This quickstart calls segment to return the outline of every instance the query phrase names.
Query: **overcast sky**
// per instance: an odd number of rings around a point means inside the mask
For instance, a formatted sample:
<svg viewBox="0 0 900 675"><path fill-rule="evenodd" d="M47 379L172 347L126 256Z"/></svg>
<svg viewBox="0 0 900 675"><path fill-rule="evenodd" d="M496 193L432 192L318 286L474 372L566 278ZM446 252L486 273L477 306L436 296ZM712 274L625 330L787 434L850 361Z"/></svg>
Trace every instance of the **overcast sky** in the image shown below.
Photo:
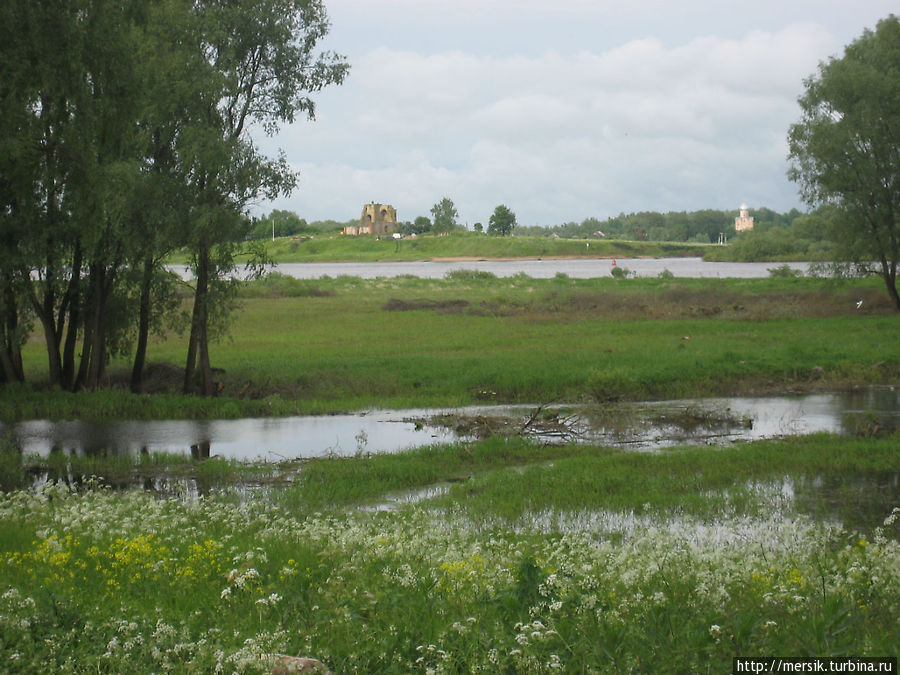
<svg viewBox="0 0 900 675"><path fill-rule="evenodd" d="M454 201L463 224L485 223L498 203L515 211L520 225L550 225L646 210L665 212L764 206L780 211L802 208L795 185L786 179L787 127L799 119L798 95L820 61L842 54L843 47L897 8L893 0L347 0L325 0L332 26L324 47L345 55L352 67L345 84L317 93L316 121L301 120L258 144L270 155L281 149L301 175L299 186L290 197L257 205L257 214L283 207L309 220L358 218L365 202L394 204L400 221L413 220L446 196Z"/></svg>

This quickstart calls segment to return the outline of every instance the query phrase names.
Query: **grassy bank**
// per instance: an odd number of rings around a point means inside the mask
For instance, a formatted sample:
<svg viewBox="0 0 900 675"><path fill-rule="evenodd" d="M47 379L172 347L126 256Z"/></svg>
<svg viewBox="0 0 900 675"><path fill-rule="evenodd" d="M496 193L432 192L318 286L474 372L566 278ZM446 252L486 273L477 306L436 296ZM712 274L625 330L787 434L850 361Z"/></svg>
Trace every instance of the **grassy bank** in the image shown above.
<svg viewBox="0 0 900 675"><path fill-rule="evenodd" d="M125 394L128 361L115 361L109 366L109 389L74 395L39 387L46 368L41 338L34 336L25 349L26 370L35 386L0 388L1 420L80 417L87 419L263 416L379 408L446 406L483 402L563 402L673 398L689 396L837 388L900 381L900 343L896 316L877 282L804 279L717 280L641 279L499 278L462 272L442 280L337 278L312 282L278 277L246 287L240 308L232 315L229 338L213 345L212 357L222 394L213 400L178 396L186 340L177 334L154 340L149 351L148 389L155 397Z"/></svg>
<svg viewBox="0 0 900 675"><path fill-rule="evenodd" d="M533 259L559 257L702 257L712 245L662 242L643 242L594 239L588 240L527 236L501 237L468 232L439 236L431 234L397 241L389 237L381 239L371 236L317 235L313 237L280 238L266 243L267 252L276 262L315 262L338 261L368 262L381 261L414 261L455 258L492 259L517 258Z"/></svg>
<svg viewBox="0 0 900 675"><path fill-rule="evenodd" d="M860 512L851 501L857 477L895 471L895 439L875 440L821 436L717 449L674 449L655 455L635 455L591 447L542 448L522 441L489 441L381 457L323 460L307 463L291 486L237 493L213 490L196 500L95 488L74 492L60 485L0 496L0 659L11 674L50 668L57 672L272 672L264 653L299 654L323 659L335 673L620 672L730 672L733 656L793 655L896 655L900 602L900 511L881 505L877 514L859 513L862 531L835 525L832 504L813 499L819 484L837 477L848 484L843 514ZM390 511L359 510L402 490L463 473L473 476L442 496Z"/></svg>

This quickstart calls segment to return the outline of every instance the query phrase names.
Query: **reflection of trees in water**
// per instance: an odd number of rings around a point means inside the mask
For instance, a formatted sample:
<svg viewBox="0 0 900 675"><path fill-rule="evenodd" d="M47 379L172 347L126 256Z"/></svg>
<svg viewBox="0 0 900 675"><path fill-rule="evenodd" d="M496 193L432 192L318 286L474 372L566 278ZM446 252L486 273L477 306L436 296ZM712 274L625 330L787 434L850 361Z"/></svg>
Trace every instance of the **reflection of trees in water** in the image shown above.
<svg viewBox="0 0 900 675"><path fill-rule="evenodd" d="M78 488L84 486L84 477L81 473L72 471L72 466L67 458L76 456L77 452L74 447L67 452L60 444L53 444L50 449L46 466L46 473L47 481L51 483L59 482L72 487Z"/></svg>
<svg viewBox="0 0 900 675"><path fill-rule="evenodd" d="M210 441L206 440L190 445L192 458L196 460L203 459L208 459L210 456L210 449L211 445Z"/></svg>
<svg viewBox="0 0 900 675"><path fill-rule="evenodd" d="M54 441L49 447L47 456L43 461L24 463L24 448L17 444L9 443L9 451L17 455L18 472L9 471L13 475L7 476L0 472L0 491L47 484L61 484L80 491L100 486L117 491L140 489L162 496L178 496L191 499L211 493L219 486L218 477L196 470L197 464L185 474L179 466L173 471L168 467L155 461L148 446L142 445L138 451L139 461L135 462L133 457L99 445L83 445L69 446ZM191 446L192 459L199 464L210 457L211 441L203 441ZM111 461L98 464L89 459L106 458Z"/></svg>
<svg viewBox="0 0 900 675"><path fill-rule="evenodd" d="M794 505L797 511L808 515L818 520L827 519L839 520L846 529L870 530L880 525L900 499L900 472L894 471L808 477L808 476L793 477Z"/></svg>

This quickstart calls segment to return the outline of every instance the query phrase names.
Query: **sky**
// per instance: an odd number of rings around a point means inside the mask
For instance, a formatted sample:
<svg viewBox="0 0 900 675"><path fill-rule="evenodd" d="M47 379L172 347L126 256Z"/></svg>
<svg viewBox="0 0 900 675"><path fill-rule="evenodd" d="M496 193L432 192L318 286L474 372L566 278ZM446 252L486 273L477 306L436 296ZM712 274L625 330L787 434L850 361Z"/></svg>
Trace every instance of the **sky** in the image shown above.
<svg viewBox="0 0 900 675"><path fill-rule="evenodd" d="M255 141L267 155L282 152L301 178L292 195L254 206L257 216L276 208L291 210L307 220L355 220L368 202L393 204L401 221L413 221L446 196L454 202L462 225L487 224L496 205L505 204L516 214L518 225L552 225L643 211L735 210L743 203L778 211L807 210L787 176L787 130L800 119L799 97L805 80L825 61L898 8L893 0L325 0L332 30L320 47L345 55L352 69L343 84L317 92L315 121L299 120L272 137L258 136Z"/></svg>

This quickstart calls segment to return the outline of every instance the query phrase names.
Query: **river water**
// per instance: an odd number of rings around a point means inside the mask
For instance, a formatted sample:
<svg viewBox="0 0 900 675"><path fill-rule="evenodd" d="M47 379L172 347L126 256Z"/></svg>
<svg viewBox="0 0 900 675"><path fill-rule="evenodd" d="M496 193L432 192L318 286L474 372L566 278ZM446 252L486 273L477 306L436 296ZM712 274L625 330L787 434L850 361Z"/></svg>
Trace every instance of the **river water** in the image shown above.
<svg viewBox="0 0 900 675"><path fill-rule="evenodd" d="M753 263L707 262L700 258L589 258L583 259L434 261L394 262L373 262L281 263L274 268L279 272L298 279L319 279L325 277L351 276L369 279L398 277L406 275L431 279L442 278L452 271L467 270L490 273L498 277L509 277L521 274L534 278L551 278L561 273L573 278L594 278L610 276L612 269L617 267L639 277L656 277L665 271L682 278L767 278L771 269L780 267L782 263ZM170 269L188 279L193 275L182 266L170 266ZM808 271L809 263L789 263L790 267L800 272Z"/></svg>
<svg viewBox="0 0 900 675"><path fill-rule="evenodd" d="M393 452L415 447L464 440L476 433L466 420L502 422L508 428L519 429L534 411L535 406L482 406L456 409L375 411L342 415L203 421L129 421L104 424L75 421L32 421L0 425L0 436L10 436L23 453L45 456L52 452L83 455L104 453L131 454L160 451L246 460L277 461L287 459ZM896 429L900 420L900 388L874 388L854 392L757 398L722 398L621 405L612 409L563 407L554 410L559 419L569 420L568 433L560 434L535 427L531 431L547 440L584 442L646 450L682 443L709 444L820 432L847 433L860 428Z"/></svg>

